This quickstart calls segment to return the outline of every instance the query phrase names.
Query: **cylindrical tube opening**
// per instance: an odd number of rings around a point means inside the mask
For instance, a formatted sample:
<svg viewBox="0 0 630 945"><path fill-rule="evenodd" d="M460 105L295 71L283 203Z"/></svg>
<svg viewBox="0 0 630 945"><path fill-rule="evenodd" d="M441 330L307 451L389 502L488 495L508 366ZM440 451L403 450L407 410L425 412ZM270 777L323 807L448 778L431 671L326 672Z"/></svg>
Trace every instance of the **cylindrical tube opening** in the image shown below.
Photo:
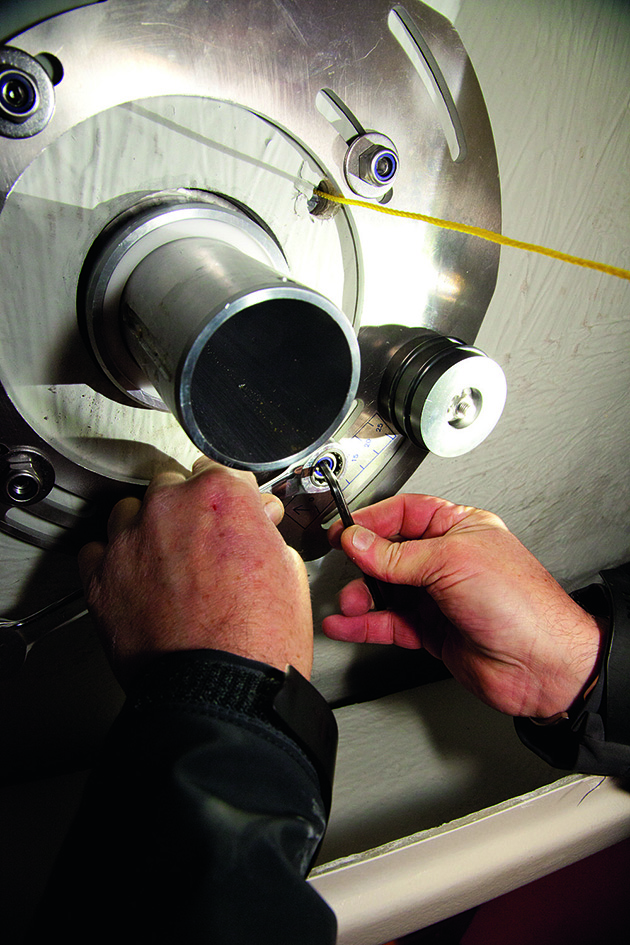
<svg viewBox="0 0 630 945"><path fill-rule="evenodd" d="M194 442L223 462L254 469L274 465L311 452L331 436L350 406L349 396L354 372L352 348L342 327L330 314L311 302L298 298L273 297L242 308L223 321L198 351L189 355L180 387L184 425Z"/></svg>
<svg viewBox="0 0 630 945"><path fill-rule="evenodd" d="M177 239L150 252L135 268L124 289L121 311L127 348L165 404L176 415L189 437L202 452L224 464L263 473L282 469L307 457L331 437L351 408L358 387L360 360L357 338L347 318L328 299L223 241L195 238Z"/></svg>

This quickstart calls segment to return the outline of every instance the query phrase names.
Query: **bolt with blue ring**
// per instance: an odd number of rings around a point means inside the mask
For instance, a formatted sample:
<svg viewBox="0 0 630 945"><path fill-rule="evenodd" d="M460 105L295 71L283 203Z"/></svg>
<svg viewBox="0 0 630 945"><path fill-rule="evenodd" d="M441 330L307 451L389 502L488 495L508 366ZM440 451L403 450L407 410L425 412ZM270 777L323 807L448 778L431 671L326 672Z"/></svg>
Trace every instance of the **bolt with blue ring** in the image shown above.
<svg viewBox="0 0 630 945"><path fill-rule="evenodd" d="M391 193L392 186L399 169L399 156L393 143L387 136L374 132L367 132L356 137L350 144L344 160L344 171L347 183L354 192L362 197L383 200L386 194Z"/></svg>
<svg viewBox="0 0 630 945"><path fill-rule="evenodd" d="M360 177L367 182L379 185L391 184L396 174L398 167L398 158L394 150L378 146L374 146L366 151L359 159Z"/></svg>

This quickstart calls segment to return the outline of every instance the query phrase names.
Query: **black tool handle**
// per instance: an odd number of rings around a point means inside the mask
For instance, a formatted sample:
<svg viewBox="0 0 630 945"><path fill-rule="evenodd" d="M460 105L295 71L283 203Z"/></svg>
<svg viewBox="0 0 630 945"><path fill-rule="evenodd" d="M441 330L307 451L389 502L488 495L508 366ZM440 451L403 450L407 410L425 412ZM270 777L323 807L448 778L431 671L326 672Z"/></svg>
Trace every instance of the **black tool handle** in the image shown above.
<svg viewBox="0 0 630 945"><path fill-rule="evenodd" d="M352 527L355 523L337 478L327 461L325 460L317 464L316 468L325 478L338 510L344 528ZM375 578L364 574L364 581L371 595L376 610L383 610L387 609L383 584Z"/></svg>

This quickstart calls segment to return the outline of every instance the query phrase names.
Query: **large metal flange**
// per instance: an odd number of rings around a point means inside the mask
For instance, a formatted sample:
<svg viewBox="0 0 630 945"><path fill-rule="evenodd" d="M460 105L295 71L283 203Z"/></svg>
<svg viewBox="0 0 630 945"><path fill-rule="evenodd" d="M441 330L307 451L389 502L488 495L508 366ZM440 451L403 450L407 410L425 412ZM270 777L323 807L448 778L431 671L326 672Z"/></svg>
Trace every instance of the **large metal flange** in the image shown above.
<svg viewBox="0 0 630 945"><path fill-rule="evenodd" d="M427 327L472 345L493 292L498 268L498 248L469 237L391 218L343 207L314 217L309 203L319 183L352 198L351 175L370 188L370 197L391 196L391 205L500 230L500 189L491 127L474 71L456 32L446 19L416 0L403 5L371 0L369 14L348 23L347 7L336 0L297 0L289 6L248 0L193 0L175 5L168 0L108 0L64 12L11 36L12 46L35 58L44 50L57 50L64 79L55 88L55 109L46 126L29 138L4 140L0 163L0 237L5 248L0 264L3 297L0 301L0 422L19 430L19 442L45 449L57 475L51 497L32 507L32 522L10 525L28 540L38 542L37 515L54 516L65 489L63 522L71 520L72 501L145 482L156 470L174 462L188 468L199 453L168 412L143 409L142 397L154 395L133 377L114 377L120 361L98 337L95 367L76 327L76 297L85 258L106 225L153 193L183 189L220 193L275 236L292 278L331 300L355 331L395 321L413 328ZM422 451L383 419L366 375L360 386L356 405L333 437L344 458L348 499L360 502L398 489L422 458ZM299 473L292 468L270 485L286 501L285 536L309 558L322 548L320 523L331 511L324 491L305 500ZM353 144L363 134L375 137L354 163L343 165Z"/></svg>

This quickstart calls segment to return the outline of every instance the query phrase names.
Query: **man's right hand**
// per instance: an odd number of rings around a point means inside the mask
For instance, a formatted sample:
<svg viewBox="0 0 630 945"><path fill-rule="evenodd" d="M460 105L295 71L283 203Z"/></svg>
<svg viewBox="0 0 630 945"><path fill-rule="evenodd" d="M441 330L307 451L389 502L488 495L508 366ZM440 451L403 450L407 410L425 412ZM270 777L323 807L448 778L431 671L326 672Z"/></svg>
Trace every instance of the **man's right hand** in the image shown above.
<svg viewBox="0 0 630 945"><path fill-rule="evenodd" d="M423 495L400 495L354 513L357 526L344 530L339 522L330 528L330 543L342 548L364 573L391 584L415 587L402 608L395 604L395 588L385 589L393 603L388 610L375 611L368 589L360 578L347 586L340 595L340 614L325 618L323 629L328 637L355 642L392 643L411 648L423 648L442 660L455 678L488 704L508 714L546 718L568 709L587 685L596 670L603 626L581 609L494 514Z"/></svg>

